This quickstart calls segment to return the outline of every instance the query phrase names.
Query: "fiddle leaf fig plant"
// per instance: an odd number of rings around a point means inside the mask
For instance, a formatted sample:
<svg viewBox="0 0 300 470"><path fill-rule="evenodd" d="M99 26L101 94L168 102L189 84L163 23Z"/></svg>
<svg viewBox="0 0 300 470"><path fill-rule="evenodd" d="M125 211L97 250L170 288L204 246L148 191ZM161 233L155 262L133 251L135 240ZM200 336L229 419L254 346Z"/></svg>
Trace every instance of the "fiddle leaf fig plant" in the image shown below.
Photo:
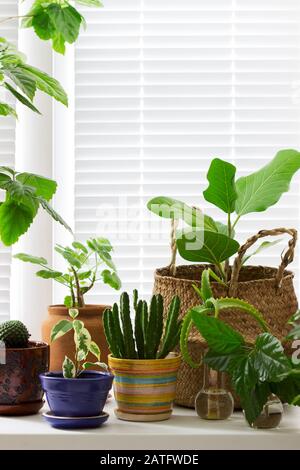
<svg viewBox="0 0 300 470"><path fill-rule="evenodd" d="M176 237L177 247L181 256L188 261L213 263L217 268L223 280L227 280L228 276L227 270L230 257L239 250L239 243L235 240L235 228L240 218L248 213L264 211L278 202L283 193L288 191L291 180L300 167L300 152L292 149L280 150L269 163L259 170L247 176L235 180L236 170L235 166L218 158L212 160L207 176L209 184L207 189L203 192L204 198L225 213L227 217L227 224L220 223L202 212L199 208L192 207L178 200L163 196L151 199L147 205L148 209L161 217L177 221L181 220L192 228L189 230L177 230ZM258 251L268 248L274 244L264 242ZM225 261L224 265L219 264Z"/></svg>
<svg viewBox="0 0 300 470"><path fill-rule="evenodd" d="M72 307L69 311L70 320L61 320L52 328L51 335L51 343L55 341L69 332L73 330L75 352L73 360L66 356L62 365L63 377L66 378L78 378L83 371L97 366L107 371L107 364L100 362L101 352L97 344L93 341L89 332L85 327L83 322L77 318L79 314L78 310ZM96 362L88 362L87 358L90 352L96 358Z"/></svg>
<svg viewBox="0 0 300 470"><path fill-rule="evenodd" d="M64 303L66 307L85 307L85 302L84 295L89 292L99 280L117 290L121 289L121 282L111 255L113 248L109 241L104 238L94 238L89 240L84 244L78 241L72 242L72 247L66 246L56 245L55 250L63 257L67 264L68 268L66 273L51 268L45 258L30 255L23 253L18 253L14 257L24 262L28 262L38 265L42 268L36 272L36 275L44 279L52 279L69 289L69 295L65 296Z"/></svg>

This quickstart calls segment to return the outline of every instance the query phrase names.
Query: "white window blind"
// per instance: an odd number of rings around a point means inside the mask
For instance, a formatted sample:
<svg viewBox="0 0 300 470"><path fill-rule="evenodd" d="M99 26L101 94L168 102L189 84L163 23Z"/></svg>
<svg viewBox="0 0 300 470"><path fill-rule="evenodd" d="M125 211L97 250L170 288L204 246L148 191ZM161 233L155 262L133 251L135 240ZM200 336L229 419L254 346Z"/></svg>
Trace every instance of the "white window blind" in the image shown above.
<svg viewBox="0 0 300 470"><path fill-rule="evenodd" d="M300 43L299 39L300 7L298 0L159 0L106 0L103 9L81 9L89 26L75 47L75 229L77 238L82 240L95 235L108 235L115 247L117 264L125 289L139 288L142 294L149 295L152 289L154 268L168 264L170 255L168 247L168 222L152 216L146 209L146 200L157 195L169 195L208 210L211 216L222 219L222 213L205 203L201 193L207 187L206 174L212 157L217 156L237 164L239 176L252 172L267 162L281 148L300 148ZM250 214L241 221L237 237L241 242L260 229L282 226L299 228L299 177L288 194L284 195L278 205L261 214ZM256 257L256 263L274 265L279 263L283 243ZM89 302L110 302L114 293L100 285L89 298ZM294 270L299 267L296 259Z"/></svg>
<svg viewBox="0 0 300 470"><path fill-rule="evenodd" d="M9 302L10 295L9 291L10 287L10 276L11 254L11 249L3 246L0 242L0 321L4 320L9 318L10 309ZM0 119L0 166L14 166L15 156L15 119L1 116ZM17 37L18 33L16 20L1 23L0 36L5 38L9 41L17 45ZM5 18L18 16L18 0L5 0L1 2L0 11L0 21L4 20ZM6 102L11 101L9 96L1 86L0 99Z"/></svg>

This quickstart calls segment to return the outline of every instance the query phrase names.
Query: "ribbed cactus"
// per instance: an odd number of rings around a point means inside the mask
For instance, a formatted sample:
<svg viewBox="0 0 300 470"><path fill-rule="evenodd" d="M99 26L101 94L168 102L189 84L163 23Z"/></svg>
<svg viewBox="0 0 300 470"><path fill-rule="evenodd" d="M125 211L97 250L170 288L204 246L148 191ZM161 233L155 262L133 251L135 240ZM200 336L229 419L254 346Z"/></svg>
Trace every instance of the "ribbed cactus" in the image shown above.
<svg viewBox="0 0 300 470"><path fill-rule="evenodd" d="M126 359L160 359L164 358L175 348L179 341L181 327L181 323L178 319L180 310L180 301L178 297L174 297L171 303L166 321L165 328L163 319L164 305L162 296L158 295L152 296L149 307L146 301L139 300L137 291L134 291L133 300L133 304L135 312L134 334L131 321L129 296L126 292L122 294L120 300L120 310L117 304L114 304L113 308L105 311L104 316L104 330L111 352L114 357Z"/></svg>

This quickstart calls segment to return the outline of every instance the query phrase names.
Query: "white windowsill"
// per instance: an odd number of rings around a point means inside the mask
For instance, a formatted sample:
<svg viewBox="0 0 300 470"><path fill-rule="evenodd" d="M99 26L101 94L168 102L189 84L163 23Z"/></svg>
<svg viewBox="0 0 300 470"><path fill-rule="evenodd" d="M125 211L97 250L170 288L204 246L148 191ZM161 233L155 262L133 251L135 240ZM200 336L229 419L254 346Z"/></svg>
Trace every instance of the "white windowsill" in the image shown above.
<svg viewBox="0 0 300 470"><path fill-rule="evenodd" d="M193 410L175 407L173 416L170 420L158 423L133 423L117 420L114 415L113 410L116 404L112 401L106 408L110 415L109 421L102 428L91 430L63 431L51 428L40 415L25 417L0 417L0 450L69 450L73 449L82 450L145 450L149 449L166 450L192 450L215 449L223 450L230 449L272 449L276 450L283 449L300 450L300 409L292 408L287 408L283 419L280 428L268 431L262 430L253 430L247 426L241 413L235 413L231 420L221 421L207 421L199 419Z"/></svg>

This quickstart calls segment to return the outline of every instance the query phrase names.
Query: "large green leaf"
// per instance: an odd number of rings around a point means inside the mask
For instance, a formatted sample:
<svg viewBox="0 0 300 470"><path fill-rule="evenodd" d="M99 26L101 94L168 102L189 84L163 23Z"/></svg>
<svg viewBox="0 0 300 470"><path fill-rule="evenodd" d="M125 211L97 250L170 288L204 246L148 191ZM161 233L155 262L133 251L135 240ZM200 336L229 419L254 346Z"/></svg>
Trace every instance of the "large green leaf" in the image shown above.
<svg viewBox="0 0 300 470"><path fill-rule="evenodd" d="M248 423L252 425L259 416L263 410L263 408L266 403L271 392L270 387L268 383L264 382L265 383L257 383L251 391L247 386L242 389L244 390L240 392L240 397L241 405L244 411L245 417Z"/></svg>
<svg viewBox="0 0 300 470"><path fill-rule="evenodd" d="M228 214L234 212L235 208L235 202L237 198L237 195L235 187L235 179L236 167L228 162L216 158L212 160L207 176L209 182L209 186L203 193L205 199L221 209L223 211Z"/></svg>
<svg viewBox="0 0 300 470"><path fill-rule="evenodd" d="M36 213L35 213L27 206L23 204L19 204L12 200L5 202L1 204L0 209L0 238L5 245L10 246L14 244L19 238L22 235L26 232L31 224Z"/></svg>
<svg viewBox="0 0 300 470"><path fill-rule="evenodd" d="M14 258L18 259L24 262L29 262L33 264L42 265L47 265L48 263L46 259L42 257L38 257L23 253L19 253L14 255Z"/></svg>
<svg viewBox="0 0 300 470"><path fill-rule="evenodd" d="M65 41L69 43L74 43L78 37L80 28L82 21L82 17L75 8L70 5L66 7L62 5L55 4L51 4L45 8L57 32L61 34Z"/></svg>
<svg viewBox="0 0 300 470"><path fill-rule="evenodd" d="M34 67L30 66L26 64L24 64L19 67L23 74L32 79L38 89L52 97L66 106L68 106L68 98L66 92L58 81L44 72Z"/></svg>
<svg viewBox="0 0 300 470"><path fill-rule="evenodd" d="M35 80L23 72L20 64L20 66L4 69L4 73L6 77L10 78L31 101L32 101L35 95L36 91L36 85Z"/></svg>
<svg viewBox="0 0 300 470"><path fill-rule="evenodd" d="M21 94L8 83L6 82L5 81L4 85L11 94L19 101L33 111L39 114L41 114L39 110L24 96Z"/></svg>
<svg viewBox="0 0 300 470"><path fill-rule="evenodd" d="M40 196L48 201L50 201L55 193L57 188L57 184L54 180L38 175L25 172L23 173L19 173L16 177L17 181L32 187L35 188L35 195Z"/></svg>
<svg viewBox="0 0 300 470"><path fill-rule="evenodd" d="M252 356L254 366L258 373L259 379L262 382L266 381L271 382L276 382L282 380L281 376L287 373L290 369L290 363L284 352L284 350L280 341L272 335L268 333L261 333L256 339L254 353Z"/></svg>
<svg viewBox="0 0 300 470"><path fill-rule="evenodd" d="M179 220L183 220L189 225L193 227L204 228L202 229L218 232L218 228L214 220L210 217L204 214L199 208L191 207L181 201L168 197L163 196L159 196L152 199L148 201L147 206L150 211L163 218Z"/></svg>
<svg viewBox="0 0 300 470"><path fill-rule="evenodd" d="M7 196L11 200L13 200L19 204L23 204L25 205L34 212L36 212L38 208L39 204L35 197L35 189L30 186L22 184L20 181L15 180L10 182L6 186Z"/></svg>
<svg viewBox="0 0 300 470"><path fill-rule="evenodd" d="M73 329L73 325L71 321L67 320L61 320L53 326L52 331L51 329L50 341L53 342L58 339L58 338L63 336L67 333Z"/></svg>
<svg viewBox="0 0 300 470"><path fill-rule="evenodd" d="M194 230L196 231L187 230L182 233L179 233L177 240L177 245L180 255L186 260L194 262L205 262L214 264L218 264L229 258L238 251L239 247L238 242L223 234L213 232L205 230L206 231Z"/></svg>
<svg viewBox="0 0 300 470"><path fill-rule="evenodd" d="M244 340L242 336L228 325L214 317L203 314L203 309L202 305L199 309L195 308L192 309L192 319L195 325L205 340L207 341L208 345L214 352L222 354L228 354L233 352L240 348L244 344Z"/></svg>
<svg viewBox="0 0 300 470"><path fill-rule="evenodd" d="M265 211L269 207L275 204L280 198L283 193L288 191L291 180L293 176L300 168L300 152L291 149L289 150L282 150L278 152L272 161L262 168L254 173L236 180L236 188L238 196L235 207L236 213L240 216L248 213Z"/></svg>

